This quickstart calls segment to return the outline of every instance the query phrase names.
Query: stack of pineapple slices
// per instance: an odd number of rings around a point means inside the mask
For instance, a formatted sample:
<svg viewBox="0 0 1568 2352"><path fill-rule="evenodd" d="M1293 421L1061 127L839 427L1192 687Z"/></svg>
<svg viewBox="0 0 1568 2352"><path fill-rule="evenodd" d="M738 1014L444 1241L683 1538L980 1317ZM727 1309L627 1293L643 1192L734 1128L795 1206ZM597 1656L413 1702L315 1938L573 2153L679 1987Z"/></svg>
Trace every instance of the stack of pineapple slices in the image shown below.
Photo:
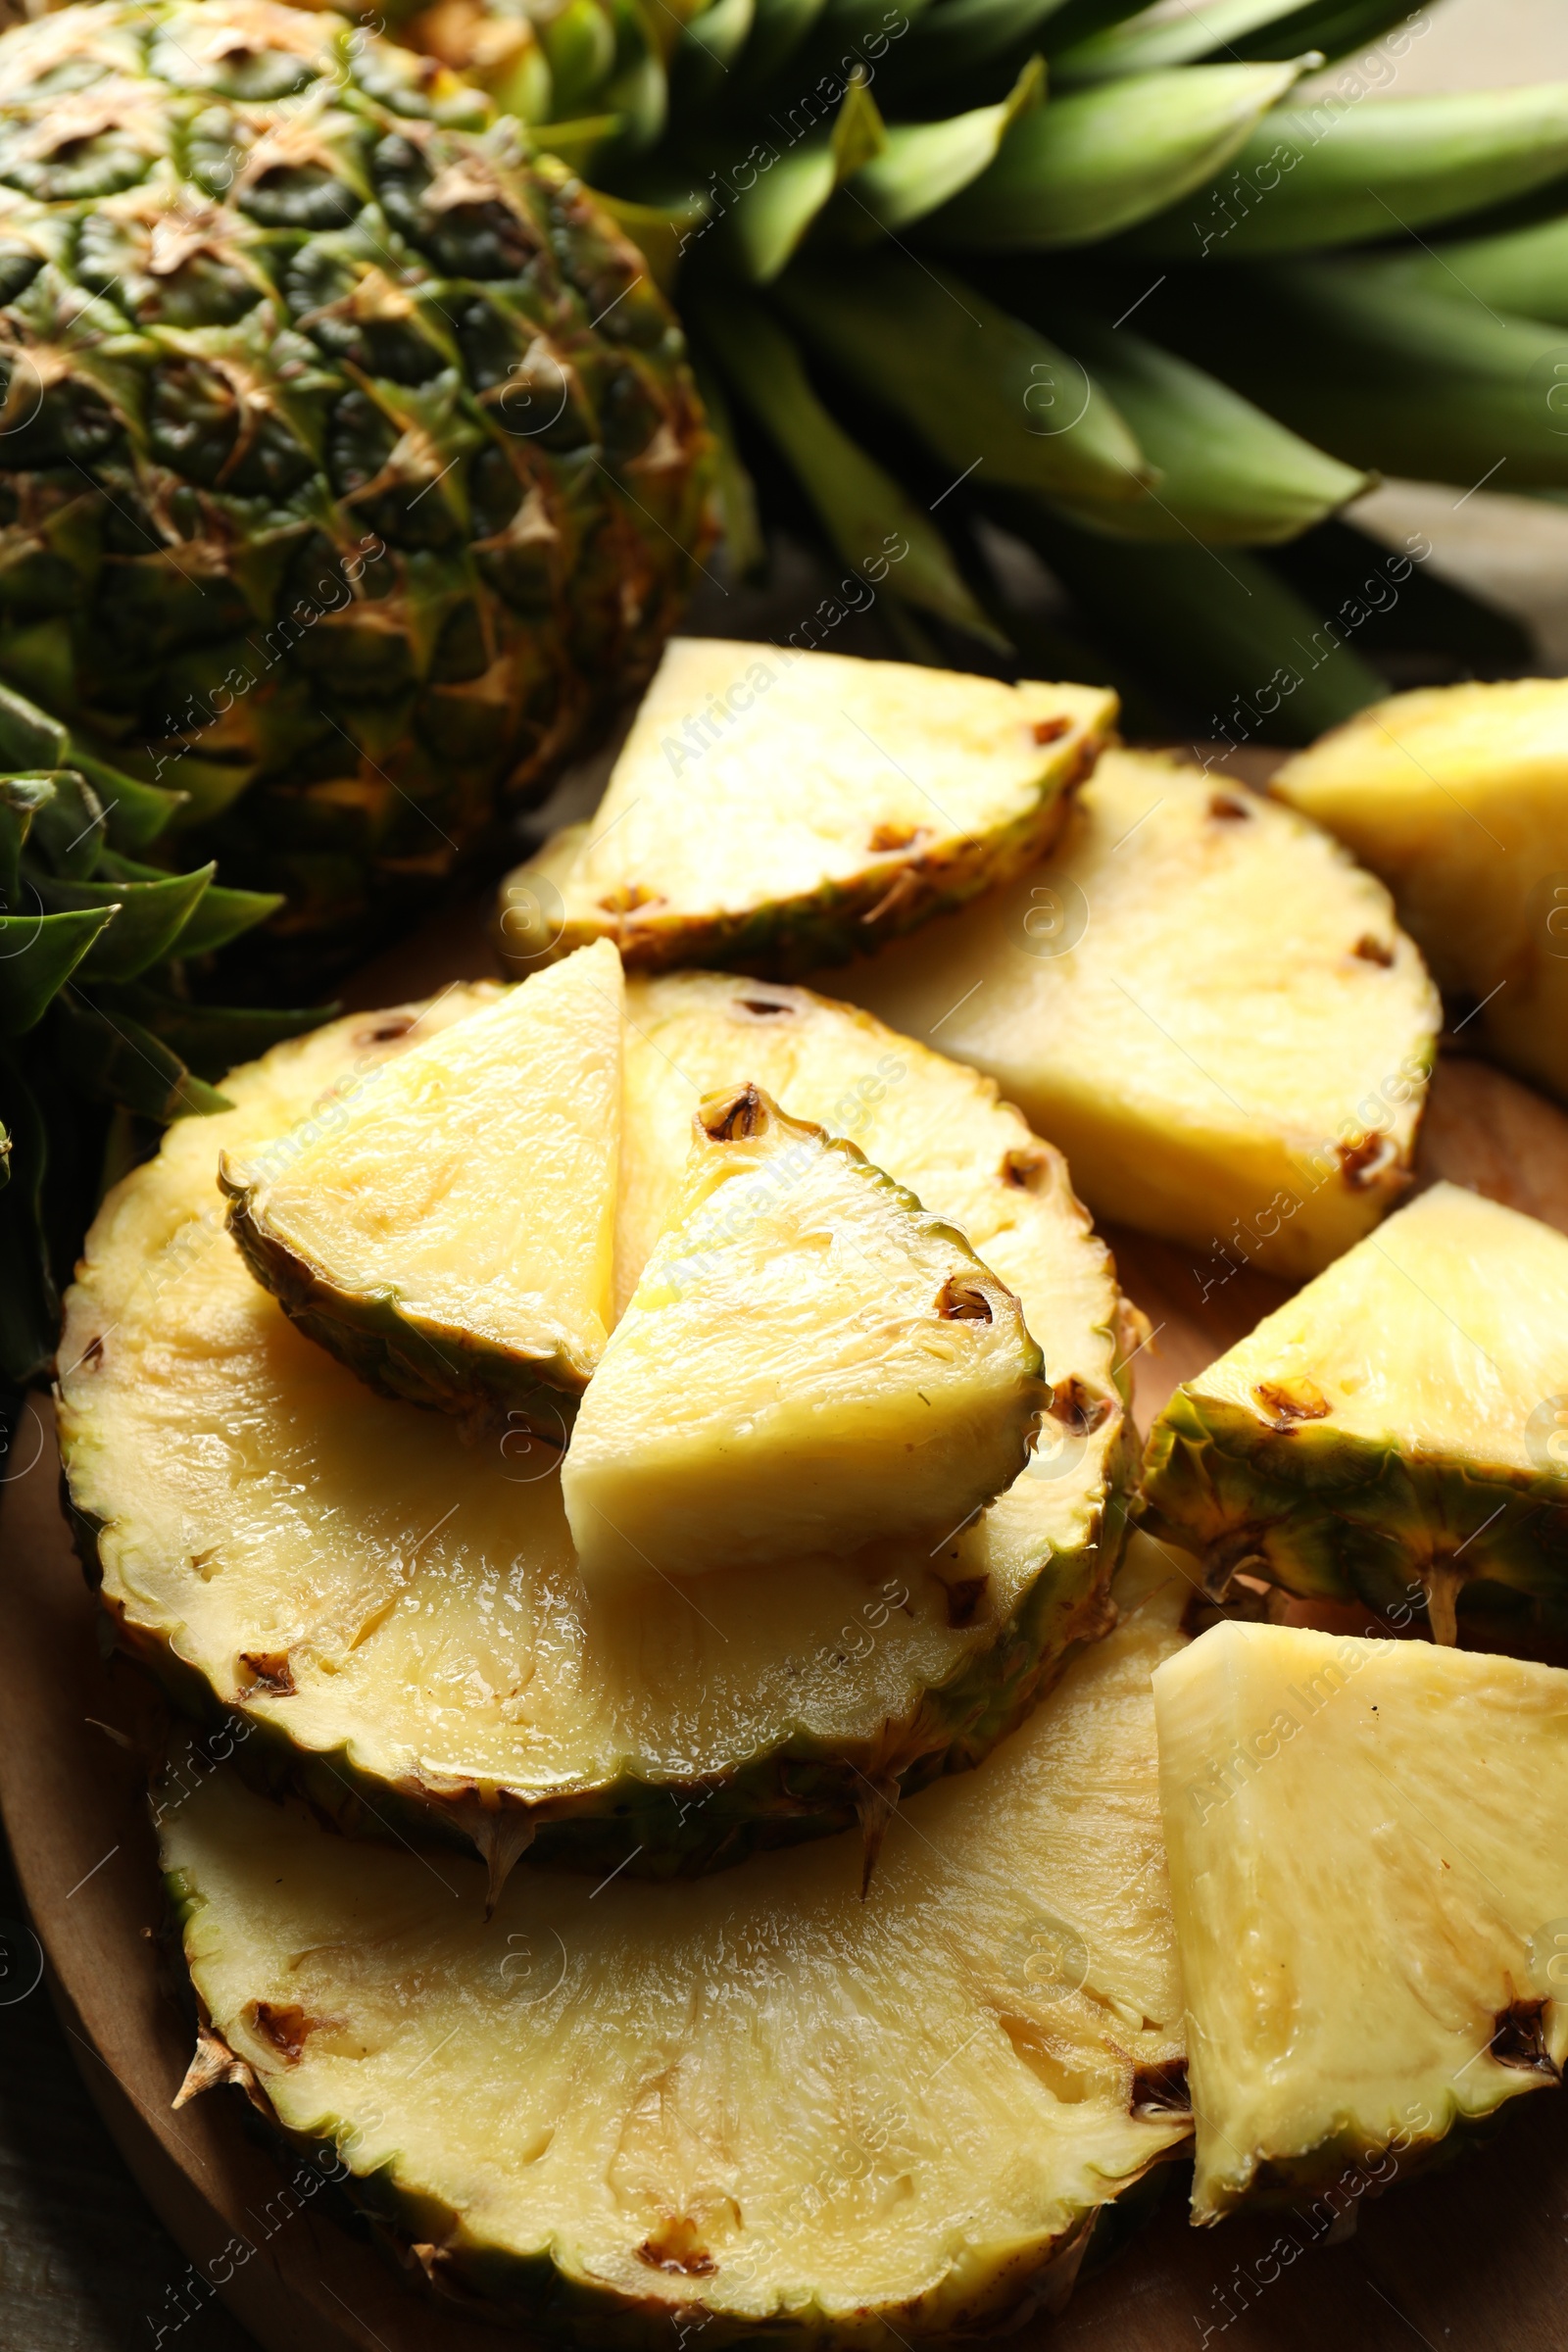
<svg viewBox="0 0 1568 2352"><path fill-rule="evenodd" d="M1061 786L1088 764L1113 714L1102 698L1031 687L1006 738L993 701L1009 691L976 679L973 708L937 734L909 669L753 646L674 642L593 819L561 835L504 887L496 945L518 971L608 927L639 969L694 960L776 973L839 963L967 899L963 911L818 982L984 1072L1067 1155L1077 1190L1095 1212L1297 1278L1315 1272L1376 1225L1404 1189L1442 1013L1434 987L1382 884L1317 827L1284 807L1164 756L1106 752L1069 807ZM792 729L826 734L834 755L831 827L804 784ZM1032 853L1013 814L1031 760L1050 759L1051 819L1031 819ZM977 780L973 748L1001 732L1004 751ZM996 827L994 850L982 835L954 857L953 837L984 823Z"/></svg>
<svg viewBox="0 0 1568 2352"><path fill-rule="evenodd" d="M105 1206L69 1309L61 1415L73 1504L122 1638L198 1712L240 1715L245 1775L176 1777L160 1797L166 1860L206 2019L186 2091L239 2080L287 2134L339 2148L356 2193L437 2287L593 2346L684 2337L886 2346L994 2326L1065 2293L1104 2205L1196 2134L1198 2221L1258 2194L1356 2196L1520 2090L1555 2081L1568 2048L1568 1869L1552 1840L1568 1791L1568 1676L1448 1648L1226 1621L1190 1643L1191 1601L1249 1576L1455 1630L1561 1605L1568 1241L1446 1186L1371 1230L1405 1183L1438 1008L1385 892L1300 816L1170 762L1112 752L1071 807L1111 717L1104 699L731 647L674 649L598 817L512 881L502 934L532 978L325 1030L230 1078L228 1111L180 1126ZM1124 1527L1131 1317L1055 1152L996 1097L995 1076L1072 1152L1092 1197L1144 1224L1319 1278L1169 1405L1155 1428L1113 1633L1104 1597ZM783 978L970 898L973 906L851 975L854 994L990 1075ZM434 1833L480 1854L427 1868L385 1841ZM751 715L775 688L776 742L803 769L781 776ZM734 1876L667 1881L792 1842ZM769 976L666 969L694 954ZM526 1845L570 1871L510 1871Z"/></svg>

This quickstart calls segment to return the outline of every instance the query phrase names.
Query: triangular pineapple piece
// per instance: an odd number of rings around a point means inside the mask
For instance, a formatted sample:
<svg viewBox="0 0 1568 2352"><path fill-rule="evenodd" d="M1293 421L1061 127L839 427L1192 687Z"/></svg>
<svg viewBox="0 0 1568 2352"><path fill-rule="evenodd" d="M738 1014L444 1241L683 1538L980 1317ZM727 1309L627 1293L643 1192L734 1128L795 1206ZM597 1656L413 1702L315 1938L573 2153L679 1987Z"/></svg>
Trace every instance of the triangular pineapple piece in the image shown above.
<svg viewBox="0 0 1568 2352"><path fill-rule="evenodd" d="M563 1497L584 1577L655 1571L667 1576L858 1550L874 1539L948 1539L1020 1475L1052 1394L1016 1297L976 1257L957 1228L932 1215L847 1140L786 1114L750 1083L703 1101L676 1213L655 1249L582 1406L563 1473Z"/></svg>
<svg viewBox="0 0 1568 2352"><path fill-rule="evenodd" d="M495 942L515 969L598 936L613 937L633 971L695 963L786 976L852 956L906 932L1035 859L1060 830L1070 787L1089 769L1116 715L1115 696L1100 689L992 679L764 644L676 639L667 648L592 822L510 876L501 897Z"/></svg>
<svg viewBox="0 0 1568 2352"><path fill-rule="evenodd" d="M601 942L336 1092L332 1104L220 1175L230 1200L229 1225L252 1271L300 1326L376 1388L474 1419L514 1412L564 1444L573 1400L590 1380L605 1346L610 1318L620 1106L623 978L614 947Z"/></svg>
<svg viewBox="0 0 1568 2352"><path fill-rule="evenodd" d="M1335 2219L1370 2184L1408 2168L1457 2122L1486 2115L1517 2093L1555 2082L1568 2052L1568 1674L1528 1661L1258 1624L1221 1623L1153 1674L1163 1823L1189 2016L1189 2072L1198 2141L1193 2218L1211 2222L1249 2192L1340 2191Z"/></svg>
<svg viewBox="0 0 1568 2352"><path fill-rule="evenodd" d="M1401 922L1424 952L1441 986L1472 1013L1471 1038L1511 1068L1568 1098L1568 680L1553 678L1478 682L1413 691L1373 706L1288 760L1270 789L1340 838L1393 891Z"/></svg>
<svg viewBox="0 0 1568 2352"><path fill-rule="evenodd" d="M1303 1594L1360 1599L1403 1625L1425 1598L1437 1637L1452 1642L1459 1592L1470 1584L1476 1605L1508 1606L1505 1586L1561 1611L1568 1592L1568 1238L1530 1217L1449 1184L1439 1184L1393 1217L1170 1399L1152 1432L1143 1485L1149 1513L1180 1542L1203 1555L1212 1590L1242 1567Z"/></svg>
<svg viewBox="0 0 1568 2352"><path fill-rule="evenodd" d="M1001 892L858 966L833 985L892 1025L980 1068L1067 1157L1077 1191L1096 1213L1191 1244L1204 1254L1198 1276L1205 1298L1242 1262L1302 1279L1365 1234L1403 1193L1441 1015L1437 994L1383 887L1302 816L1166 755L1110 752L1097 764L1054 855Z"/></svg>

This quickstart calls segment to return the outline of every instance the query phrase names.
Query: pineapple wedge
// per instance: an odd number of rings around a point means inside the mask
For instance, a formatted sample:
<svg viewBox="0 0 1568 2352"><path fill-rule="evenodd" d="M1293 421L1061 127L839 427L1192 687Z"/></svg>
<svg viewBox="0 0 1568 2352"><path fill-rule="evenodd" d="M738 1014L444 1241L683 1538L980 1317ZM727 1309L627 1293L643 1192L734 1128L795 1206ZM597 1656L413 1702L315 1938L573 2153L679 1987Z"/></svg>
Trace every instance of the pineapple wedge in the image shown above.
<svg viewBox="0 0 1568 2352"><path fill-rule="evenodd" d="M1404 1190L1441 1015L1417 951L1396 927L1388 894L1321 831L1292 812L1164 756L1114 752L1102 759L1051 861L845 976L840 989L897 1027L981 1068L1068 1157L1077 1190L1098 1214L1296 1278L1314 1272L1368 1232Z"/></svg>
<svg viewBox="0 0 1568 2352"><path fill-rule="evenodd" d="M589 1584L620 1573L677 1575L855 1551L874 1540L942 1544L1023 1471L1052 1395L1016 1298L977 1257L957 1228L926 1213L915 1197L869 1163L854 1143L785 1114L752 1083L709 1097L699 1107L680 1200L611 1341L576 1421L561 1485L581 1571Z"/></svg>
<svg viewBox="0 0 1568 2352"><path fill-rule="evenodd" d="M603 941L533 978L455 1027L440 1029L392 1063L378 1063L318 1117L219 1163L231 1231L252 1272L304 1331L379 1390L477 1420L517 1415L564 1444L570 1413L605 1348L611 1312L622 1059L623 977L614 947Z"/></svg>
<svg viewBox="0 0 1568 2352"><path fill-rule="evenodd" d="M302 1805L268 1803L220 1766L183 1774L159 1798L164 1864L208 2025L185 2090L234 2079L345 2187L467 2304L589 2348L899 2346L981 2331L1066 2295L1101 2210L1188 2141L1178 1976L1160 1834L1151 1671L1178 1648L1186 1583L1147 1544L1118 1584L1122 1624L1074 1662L1060 1688L983 1767L913 1798L862 1902L858 1854L845 1839L759 1859L722 1879L671 1886L518 1872L486 1925L478 1870L444 1857L440 1881L407 1850L334 1838Z"/></svg>
<svg viewBox="0 0 1568 2352"><path fill-rule="evenodd" d="M653 1874L735 1860L756 1845L881 1820L899 1794L976 1761L1029 1710L1074 1642L1102 1629L1131 1464L1125 1359L1137 1343L1108 1253L1071 1192L1063 1163L977 1075L807 991L707 973L635 982L627 995L617 1261L630 1292L679 1194L695 1110L705 1095L754 1076L790 1113L845 1134L980 1250L1042 1341L1054 1396L1040 1446L1006 1494L944 1545L886 1544L850 1558L800 1557L783 1576L628 1579L589 1596L562 1508L560 1451L514 1421L477 1445L455 1418L377 1394L297 1329L250 1274L226 1230L214 1173L220 1150L240 1165L278 1134L313 1127L368 1080L498 1000L493 987L456 988L420 1012L352 1016L284 1045L223 1081L232 1107L176 1125L103 1204L70 1297L60 1357L62 1446L77 1537L123 1647L149 1663L187 1711L239 1718L247 1769L299 1789L349 1830L444 1837L505 1867L537 1832L540 1856Z"/></svg>
<svg viewBox="0 0 1568 2352"><path fill-rule="evenodd" d="M1272 791L1333 832L1393 890L1403 927L1418 941L1444 992L1468 1004L1470 1038L1514 1071L1568 1100L1568 680L1525 679L1418 690L1369 708L1289 760L1273 779Z"/></svg>
<svg viewBox="0 0 1568 2352"><path fill-rule="evenodd" d="M1035 859L1060 831L1070 788L1091 766L1116 715L1115 696L1099 689L996 680L761 644L674 639L666 650L591 824L552 844L503 884L494 940L505 961L517 970L600 936L615 939L630 971L696 963L790 977L905 933Z"/></svg>
<svg viewBox="0 0 1568 2352"><path fill-rule="evenodd" d="M1494 1609L1523 1593L1546 1616L1561 1616L1568 1594L1568 1238L1533 1218L1444 1182L1417 1198L1170 1398L1151 1433L1144 1477L1145 1516L1202 1556L1211 1591L1242 1567L1306 1596L1358 1597L1384 1614L1426 1602L1435 1637L1452 1642L1461 1592Z"/></svg>
<svg viewBox="0 0 1568 2352"><path fill-rule="evenodd" d="M1197 2127L1193 2219L1209 2224L1248 2195L1324 2193L1331 2219L1418 2161L1455 2126L1488 2115L1516 2094L1557 2083L1568 2050L1568 1674L1527 1661L1257 1624L1221 1623L1153 1674L1162 1813L1188 2015L1190 2082Z"/></svg>

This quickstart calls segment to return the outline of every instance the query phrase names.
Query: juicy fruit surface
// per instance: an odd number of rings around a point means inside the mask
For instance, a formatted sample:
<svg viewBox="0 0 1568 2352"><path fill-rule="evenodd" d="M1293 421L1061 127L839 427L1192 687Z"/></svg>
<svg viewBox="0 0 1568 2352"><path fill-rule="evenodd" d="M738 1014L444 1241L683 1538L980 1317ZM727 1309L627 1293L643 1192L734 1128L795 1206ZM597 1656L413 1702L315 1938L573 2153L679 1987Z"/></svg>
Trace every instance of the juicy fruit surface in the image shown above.
<svg viewBox="0 0 1568 2352"><path fill-rule="evenodd" d="M1434 1186L1299 1293L1169 1401L1152 1433L1143 1490L1154 1514L1223 1573L1246 1559L1298 1592L1363 1596L1378 1605L1402 1596L1410 1577L1426 1586L1435 1625L1451 1640L1455 1587L1463 1580L1490 1580L1560 1604L1568 1552L1561 1527L1568 1473L1568 1238L1535 1219L1446 1183Z"/></svg>
<svg viewBox="0 0 1568 2352"><path fill-rule="evenodd" d="M1064 790L1088 768L1115 716L1115 697L1097 689L1030 683L1013 687L981 677L759 644L677 639L668 646L578 854L564 876L545 853L561 900L540 892L538 861L515 875L516 894L503 893L498 938L504 954L525 956L606 932L617 940L630 969L712 963L791 977L823 960L841 960L1018 870L1053 840L1065 811Z"/></svg>
<svg viewBox="0 0 1568 2352"><path fill-rule="evenodd" d="M720 1880L669 1888L519 1871L485 1926L480 1872L443 1857L444 1888L410 1854L336 1840L298 1807L270 1807L220 1770L168 1811L162 1840L192 1975L219 2034L248 2065L285 2128L335 2142L378 2211L437 2247L435 2277L540 2314L589 2345L672 2341L673 2314L701 2305L705 2339L728 2343L767 2321L789 2341L885 2346L982 2320L1025 2299L1038 2265L1079 2251L1086 2219L1189 2133L1179 2084L1181 1997L1160 1838L1150 1673L1177 1648L1185 1585L1147 1544L1118 1587L1124 1623L1076 1661L1057 1691L982 1768L910 1800L862 1903L857 1852L844 1838L752 1863Z"/></svg>
<svg viewBox="0 0 1568 2352"><path fill-rule="evenodd" d="M6 392L0 461L1 665L133 767L190 794L182 820L221 854L225 876L289 892L283 933L347 959L370 930L445 872L487 823L501 787L527 787L570 744L609 686L655 660L702 541L708 445L676 324L635 250L555 159L531 160L479 94L420 59L322 15L254 1L113 0L44 18L0 38L0 189L5 191L0 349Z"/></svg>
<svg viewBox="0 0 1568 2352"><path fill-rule="evenodd" d="M584 1578L654 1568L664 1574L774 1563L814 1552L848 1553L874 1540L943 1543L1021 1474L1050 1393L1017 1301L957 1232L867 1161L855 1144L786 1115L751 1085L701 1104L676 1213L655 1248L577 1419L563 1475L563 1495Z"/></svg>
<svg viewBox="0 0 1568 2352"><path fill-rule="evenodd" d="M1388 894L1324 834L1294 813L1163 756L1109 752L1084 789L1057 853L1006 889L845 975L844 990L890 1022L985 1070L1068 1157L1075 1183L1096 1212L1298 1277L1317 1270L1370 1228L1403 1190L1441 1011L1417 952L1396 927Z"/></svg>
<svg viewBox="0 0 1568 2352"><path fill-rule="evenodd" d="M1270 788L1334 833L1394 891L1401 923L1417 940L1443 989L1477 1001L1476 1030L1500 1061L1568 1097L1568 685L1558 679L1521 679L1416 691L1377 705L1286 762Z"/></svg>
<svg viewBox="0 0 1568 2352"><path fill-rule="evenodd" d="M1568 1859L1561 1829L1568 1798L1568 1674L1527 1661L1233 1622L1216 1627L1154 1675L1162 1814L1189 2018L1189 2063L1197 2137L1194 2218L1212 2222L1252 2188L1298 2190L1350 2163L1390 2149L1400 2159L1523 2091L1554 2083L1568 2051L1568 2010L1553 1996L1568 1946Z"/></svg>
<svg viewBox="0 0 1568 2352"><path fill-rule="evenodd" d="M1071 1641L1094 1624L1120 1540L1127 1439L1115 1373L1120 1308L1112 1267L1054 1154L974 1075L808 993L691 975L629 991L619 1260L632 1287L680 1184L692 1112L702 1096L751 1070L794 1112L848 1131L924 1200L962 1224L1042 1335L1056 1398L1047 1443L992 1511L939 1551L889 1544L877 1560L801 1559L778 1579L705 1576L699 1601L678 1581L649 1577L588 1606L561 1503L557 1453L513 1427L484 1448L464 1444L455 1421L379 1396L298 1331L249 1273L223 1227L215 1166L315 1116L406 1046L411 1016L356 1016L277 1051L226 1081L234 1108L171 1130L161 1153L110 1196L91 1236L62 1346L62 1430L73 1502L92 1540L120 1635L198 1705L230 1704L265 1726L280 1770L305 1776L317 1800L354 1820L357 1789L382 1814L393 1790L466 1822L503 1796L588 1837L621 1804L646 1870L690 1838L715 1847L766 1821L849 1819L864 1790L973 1759L1004 1732ZM420 1020L420 1034L495 1000L485 988L450 991Z"/></svg>
<svg viewBox="0 0 1568 2352"><path fill-rule="evenodd" d="M382 1388L458 1412L550 1405L536 1395L541 1381L560 1397L584 1389L604 1350L611 1311L621 1075L622 973L613 947L601 943L533 979L393 1061L317 1139L291 1152L289 1135L264 1144L250 1164L224 1164L223 1189L236 1191L228 1220L252 1270L307 1331ZM558 1408L552 1434L564 1439L566 1426Z"/></svg>

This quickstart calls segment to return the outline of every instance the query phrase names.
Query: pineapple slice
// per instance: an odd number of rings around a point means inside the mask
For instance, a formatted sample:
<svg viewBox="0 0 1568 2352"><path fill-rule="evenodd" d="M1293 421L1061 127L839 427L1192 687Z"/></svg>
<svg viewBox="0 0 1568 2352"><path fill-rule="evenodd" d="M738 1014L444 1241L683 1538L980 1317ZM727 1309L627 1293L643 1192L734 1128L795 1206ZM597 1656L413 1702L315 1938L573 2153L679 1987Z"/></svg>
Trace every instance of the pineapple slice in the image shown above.
<svg viewBox="0 0 1568 2352"><path fill-rule="evenodd" d="M760 644L675 639L666 650L591 825L547 848L503 885L495 936L502 957L518 968L601 935L615 939L630 971L698 963L791 976L905 933L1033 860L1054 840L1067 809L1068 789L1089 769L1115 717L1116 698L1103 690L1033 683L1011 687L987 678Z"/></svg>
<svg viewBox="0 0 1568 2352"><path fill-rule="evenodd" d="M852 970L840 987L895 1025L984 1070L1067 1155L1076 1186L1096 1213L1297 1278L1317 1270L1366 1233L1404 1190L1441 1010L1416 950L1396 926L1386 891L1301 817L1168 757L1113 752L1101 760L1054 858L952 919Z"/></svg>
<svg viewBox="0 0 1568 2352"><path fill-rule="evenodd" d="M857 1550L873 1540L942 1544L1021 1475L1052 1394L1016 1298L978 1258L956 1228L934 1217L847 1140L788 1116L749 1083L702 1102L679 1202L613 1335L576 1422L561 1485L579 1563L588 1582L622 1573L686 1574Z"/></svg>
<svg viewBox="0 0 1568 2352"><path fill-rule="evenodd" d="M319 1117L219 1163L230 1228L252 1272L302 1329L377 1389L474 1419L518 1415L564 1444L571 1406L592 1376L606 1344L611 1308L620 1103L623 975L613 946L602 941L390 1062L378 1062Z"/></svg>
<svg viewBox="0 0 1568 2352"><path fill-rule="evenodd" d="M214 1174L220 1150L241 1164L270 1138L316 1122L385 1064L496 1001L493 988L455 989L418 1016L356 1015L283 1046L223 1081L232 1108L177 1124L104 1203L70 1298L61 1353L61 1428L73 1511L121 1639L190 1707L230 1709L248 1729L244 1751L350 1828L386 1826L476 1844L501 1868L537 1829L540 1854L644 1873L736 1858L754 1844L882 1818L900 1792L979 1758L1030 1708L1072 1642L1101 1628L1131 1459L1123 1360L1135 1345L1107 1252L1071 1191L1063 1163L976 1074L806 991L699 973L636 982L628 992L617 1256L629 1293L680 1191L694 1112L704 1096L752 1077L792 1114L850 1137L938 1215L959 1223L1040 1337L1055 1397L1037 1450L1005 1495L945 1545L882 1544L851 1558L801 1557L780 1577L629 1578L589 1598L561 1503L560 1452L515 1422L477 1445L455 1419L378 1395L297 1330L250 1274L227 1233Z"/></svg>
<svg viewBox="0 0 1568 2352"><path fill-rule="evenodd" d="M1558 2080L1568 2047L1568 1674L1515 1659L1257 1624L1221 1623L1154 1672L1161 1805L1188 2015L1191 2091L1197 2124L1193 2219L1212 2223L1250 2192L1293 2196L1338 2184L1335 2218L1368 2187L1407 2169L1453 2128Z"/></svg>
<svg viewBox="0 0 1568 2352"><path fill-rule="evenodd" d="M1188 2139L1179 1983L1160 1833L1151 1671L1178 1648L1186 1583L1146 1545L1118 1584L1123 1623L1075 1662L1058 1690L983 1767L913 1798L863 1902L857 1851L842 1838L760 1859L720 1879L671 1886L519 1871L486 1926L477 1870L443 1856L439 1881L408 1851L336 1838L301 1806L267 1803L220 1766L175 1781L160 1804L164 1860L191 1972L210 2020L186 2090L237 2078L312 2154L327 2142L345 2188L418 2251L435 2283L587 2347L921 2345L1065 2297L1100 2211Z"/></svg>
<svg viewBox="0 0 1568 2352"><path fill-rule="evenodd" d="M1288 761L1273 780L1272 790L1333 832L1393 890L1402 925L1417 939L1443 990L1476 1004L1470 1035L1515 1072L1568 1099L1568 680L1523 679L1408 692L1365 710Z"/></svg>
<svg viewBox="0 0 1568 2352"><path fill-rule="evenodd" d="M1303 1595L1357 1597L1386 1614L1426 1599L1434 1635L1453 1642L1459 1592L1473 1581L1475 1602L1508 1606L1507 1587L1559 1614L1568 1592L1568 1237L1502 1204L1441 1182L1400 1211L1170 1398L1151 1434L1144 1480L1147 1515L1203 1557L1213 1591L1243 1566Z"/></svg>

